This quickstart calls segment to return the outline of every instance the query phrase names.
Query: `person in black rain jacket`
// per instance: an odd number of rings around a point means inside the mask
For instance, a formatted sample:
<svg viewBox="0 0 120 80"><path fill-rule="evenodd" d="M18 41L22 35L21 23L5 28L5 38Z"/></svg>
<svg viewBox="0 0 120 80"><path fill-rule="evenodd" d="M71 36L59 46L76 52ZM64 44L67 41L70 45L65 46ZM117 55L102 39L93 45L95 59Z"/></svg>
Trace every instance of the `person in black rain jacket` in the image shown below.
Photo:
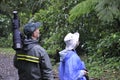
<svg viewBox="0 0 120 80"><path fill-rule="evenodd" d="M53 80L52 66L50 60L50 59L47 53L44 48L41 47L38 43L38 39L40 34L38 33L40 33L39 28L42 25L38 22L34 23L32 22L27 24L24 27L24 33L26 36L26 37L23 42L23 46L22 50L20 50L16 51L16 53L14 59L14 65L18 70L19 80Z"/></svg>

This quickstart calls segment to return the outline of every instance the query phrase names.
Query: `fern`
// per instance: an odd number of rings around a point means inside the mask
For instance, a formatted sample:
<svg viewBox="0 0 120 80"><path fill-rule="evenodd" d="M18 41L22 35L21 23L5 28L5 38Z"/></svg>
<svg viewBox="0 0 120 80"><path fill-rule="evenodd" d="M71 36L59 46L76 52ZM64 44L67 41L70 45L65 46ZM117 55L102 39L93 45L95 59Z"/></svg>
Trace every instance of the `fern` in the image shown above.
<svg viewBox="0 0 120 80"><path fill-rule="evenodd" d="M96 15L100 18L99 19L105 22L111 22L115 19L113 18L119 18L120 16L119 3L120 1L118 0L119 1L115 0L117 1L109 0L100 0L102 1L98 1L100 2L96 5L95 10L98 14Z"/></svg>
<svg viewBox="0 0 120 80"><path fill-rule="evenodd" d="M69 21L70 22L71 22L76 19L76 18L81 16L85 14L87 14L94 10L95 11L97 12L97 15L99 19L105 22L111 22L115 19L113 18L117 18L120 19L120 9L119 11L120 7L120 0L114 0L116 1L112 0L86 0L80 3L74 7L73 8L70 12Z"/></svg>
<svg viewBox="0 0 120 80"><path fill-rule="evenodd" d="M81 15L86 14L92 11L94 8L96 4L99 0L88 0L84 1L75 6L70 12L69 22L70 21L71 22L77 18L78 17L83 16Z"/></svg>

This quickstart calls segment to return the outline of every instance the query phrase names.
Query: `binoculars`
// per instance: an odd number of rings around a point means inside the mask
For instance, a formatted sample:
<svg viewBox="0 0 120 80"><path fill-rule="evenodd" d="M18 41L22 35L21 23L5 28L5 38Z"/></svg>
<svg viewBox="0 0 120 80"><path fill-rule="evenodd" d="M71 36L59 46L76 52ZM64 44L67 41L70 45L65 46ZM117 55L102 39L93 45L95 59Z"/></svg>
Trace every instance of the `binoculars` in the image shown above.
<svg viewBox="0 0 120 80"><path fill-rule="evenodd" d="M13 48L14 50L18 50L22 48L22 44L21 33L19 29L20 27L20 22L18 18L17 11L13 11L13 17L12 22L13 30L12 28L13 32Z"/></svg>

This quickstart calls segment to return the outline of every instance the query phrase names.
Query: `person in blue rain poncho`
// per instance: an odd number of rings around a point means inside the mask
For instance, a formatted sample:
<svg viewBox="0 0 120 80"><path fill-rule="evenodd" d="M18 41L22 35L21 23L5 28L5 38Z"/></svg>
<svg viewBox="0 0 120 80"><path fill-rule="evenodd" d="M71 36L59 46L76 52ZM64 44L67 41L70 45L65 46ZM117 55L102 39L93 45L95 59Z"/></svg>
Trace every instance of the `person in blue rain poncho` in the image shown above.
<svg viewBox="0 0 120 80"><path fill-rule="evenodd" d="M59 76L60 80L87 80L85 76L88 72L84 69L86 69L83 60L82 62L79 56L78 56L75 49L76 49L76 48L79 44L79 33L77 32L75 33L69 33L65 36L64 41L66 45L65 49L59 52L60 57L59 72Z"/></svg>

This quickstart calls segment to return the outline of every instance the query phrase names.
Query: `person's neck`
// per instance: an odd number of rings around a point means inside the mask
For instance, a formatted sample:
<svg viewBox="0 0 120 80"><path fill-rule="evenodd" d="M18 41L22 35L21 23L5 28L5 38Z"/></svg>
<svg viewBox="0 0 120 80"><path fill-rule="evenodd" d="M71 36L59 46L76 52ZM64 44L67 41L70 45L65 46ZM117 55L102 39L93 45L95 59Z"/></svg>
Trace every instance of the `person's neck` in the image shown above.
<svg viewBox="0 0 120 80"><path fill-rule="evenodd" d="M33 37L32 38L33 40L37 40L37 38Z"/></svg>

